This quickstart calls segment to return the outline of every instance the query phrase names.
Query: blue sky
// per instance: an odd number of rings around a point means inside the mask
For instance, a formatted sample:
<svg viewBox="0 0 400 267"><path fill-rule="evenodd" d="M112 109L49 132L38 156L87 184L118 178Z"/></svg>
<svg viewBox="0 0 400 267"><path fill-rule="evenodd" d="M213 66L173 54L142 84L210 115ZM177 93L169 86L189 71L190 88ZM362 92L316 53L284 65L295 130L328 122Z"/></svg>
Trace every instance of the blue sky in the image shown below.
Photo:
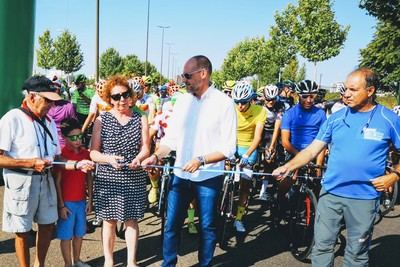
<svg viewBox="0 0 400 267"><path fill-rule="evenodd" d="M165 30L163 66L163 74L167 76L168 66L168 55L170 55L170 75L182 72L183 65L187 59L194 55L203 54L209 57L215 69L219 69L228 51L245 38L260 36L268 37L269 27L274 24L274 12L283 10L290 2L294 3L297 1L279 0L204 0L200 1L188 0L150 0L149 61L159 69L161 61L161 30L158 25L171 26ZM68 30L76 36L84 55L85 64L80 71L88 75L93 75L95 71L95 0L36 0L35 46L36 50L38 44L37 39L46 29L50 30L53 39L64 30ZM148 0L100 0L100 54L110 47L117 49L123 57L128 54L136 54L141 60L145 60L146 40L147 6ZM337 81L344 80L346 76L358 64L360 48L364 48L372 39L376 22L374 18L367 15L365 11L358 7L359 0L337 0L333 6L337 21L343 25L350 25L350 30L344 48L338 56L318 64L318 81L322 74L322 84L329 85ZM314 66L300 57L300 62L306 62L307 78L314 78ZM35 58L34 70L37 70Z"/></svg>

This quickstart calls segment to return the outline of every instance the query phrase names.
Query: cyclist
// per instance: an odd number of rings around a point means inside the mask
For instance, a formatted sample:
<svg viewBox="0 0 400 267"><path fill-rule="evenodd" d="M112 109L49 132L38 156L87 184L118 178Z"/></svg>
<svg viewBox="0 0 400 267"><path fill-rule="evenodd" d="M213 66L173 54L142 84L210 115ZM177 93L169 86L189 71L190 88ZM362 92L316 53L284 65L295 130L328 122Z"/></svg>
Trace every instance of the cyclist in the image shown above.
<svg viewBox="0 0 400 267"><path fill-rule="evenodd" d="M159 90L159 96L156 100L155 105L156 111L157 113L163 110L163 105L170 102L171 99L169 95L168 94L168 86L166 85L162 85L161 87L160 85L158 92Z"/></svg>
<svg viewBox="0 0 400 267"><path fill-rule="evenodd" d="M280 133L280 129L282 117L285 110L285 106L282 102L278 101L279 90L276 85L271 84L264 87L263 91L265 102L264 106L267 111L267 117L264 125L264 129L262 141L262 147L265 148L264 153L264 159L267 164L263 164L265 165L264 172L269 173L278 166L279 158L278 154L283 155L283 149L281 145L278 141ZM268 185L268 179L264 179L262 185L260 192L260 200L269 200L269 195L266 189Z"/></svg>
<svg viewBox="0 0 400 267"><path fill-rule="evenodd" d="M400 105L396 105L398 106L394 106L392 110L392 111L398 115L399 117L400 115Z"/></svg>
<svg viewBox="0 0 400 267"><path fill-rule="evenodd" d="M285 110L287 110L293 106L294 104L294 99L293 94L295 91L295 85L292 81L288 80L282 83L278 83L277 86L281 91L279 97L279 101L284 103L285 107Z"/></svg>
<svg viewBox="0 0 400 267"><path fill-rule="evenodd" d="M296 84L296 91L299 96L299 103L290 109L283 115L281 129L281 138L282 144L286 151L292 156L296 155L301 150L308 146L313 140L317 134L320 127L326 119L324 111L314 106L314 101L318 91L318 86L314 81L308 80L304 80ZM323 156L320 156L317 161L317 165L323 162Z"/></svg>
<svg viewBox="0 0 400 267"><path fill-rule="evenodd" d="M231 97L232 91L232 90L234 87L236 83L236 81L232 80L228 80L224 82L223 87L223 92L230 97Z"/></svg>
<svg viewBox="0 0 400 267"><path fill-rule="evenodd" d="M346 107L345 99L344 96L346 89L346 88L343 82L338 82L337 84L336 82L336 87L340 94L340 98L339 101L335 102L332 107L331 109L331 113L333 113L345 107Z"/></svg>
<svg viewBox="0 0 400 267"><path fill-rule="evenodd" d="M141 98L138 98L137 103L137 105L139 105L143 107L141 109L145 112L148 117L148 120L149 124L153 121L155 114L155 107L153 97L151 93L150 92L152 82L153 82L151 77L149 76L142 76L141 78L143 90L143 94Z"/></svg>
<svg viewBox="0 0 400 267"><path fill-rule="evenodd" d="M244 169L251 170L257 159L257 152L256 150L262 139L262 134L267 115L266 109L258 105L251 104L254 94L253 88L248 82L240 81L235 86L232 92L232 97L236 105L238 126L237 129L237 148L236 152L240 158L239 166ZM240 193L238 207L234 225L237 232L246 232L245 228L242 222L242 218L244 214L248 199L249 189L251 182L251 176L241 175L240 184Z"/></svg>

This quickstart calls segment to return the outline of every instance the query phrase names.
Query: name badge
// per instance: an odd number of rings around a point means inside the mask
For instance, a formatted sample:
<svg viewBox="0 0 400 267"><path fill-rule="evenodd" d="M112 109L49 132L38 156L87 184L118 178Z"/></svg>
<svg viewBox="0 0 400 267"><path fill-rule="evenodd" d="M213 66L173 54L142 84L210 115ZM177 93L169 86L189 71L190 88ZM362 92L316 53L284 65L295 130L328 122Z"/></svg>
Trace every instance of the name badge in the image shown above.
<svg viewBox="0 0 400 267"><path fill-rule="evenodd" d="M384 134L383 133L378 131L377 129L373 128L364 128L363 131L363 138L367 140L383 141Z"/></svg>

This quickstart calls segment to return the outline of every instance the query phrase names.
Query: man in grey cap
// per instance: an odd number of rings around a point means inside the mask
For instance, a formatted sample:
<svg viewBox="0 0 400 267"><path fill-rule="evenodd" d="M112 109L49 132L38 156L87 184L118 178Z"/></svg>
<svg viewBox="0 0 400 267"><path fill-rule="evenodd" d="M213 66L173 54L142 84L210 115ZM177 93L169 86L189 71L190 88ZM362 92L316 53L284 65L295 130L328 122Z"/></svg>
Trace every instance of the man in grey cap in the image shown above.
<svg viewBox="0 0 400 267"><path fill-rule="evenodd" d="M52 87L53 83L44 76L33 76L26 80L22 88L25 97L20 108L13 109L6 113L0 120L0 168L4 168L3 173L5 185L4 194L3 223L3 231L16 234L15 243L16 253L20 266L30 266L30 259L28 239L32 226L33 221L38 224L38 229L36 243L36 251L35 266L43 266L53 233L54 224L58 217L56 191L50 167L56 156L60 154L60 149L55 122L45 115L57 100L62 100ZM82 169L88 167L80 162L67 162L65 169Z"/></svg>

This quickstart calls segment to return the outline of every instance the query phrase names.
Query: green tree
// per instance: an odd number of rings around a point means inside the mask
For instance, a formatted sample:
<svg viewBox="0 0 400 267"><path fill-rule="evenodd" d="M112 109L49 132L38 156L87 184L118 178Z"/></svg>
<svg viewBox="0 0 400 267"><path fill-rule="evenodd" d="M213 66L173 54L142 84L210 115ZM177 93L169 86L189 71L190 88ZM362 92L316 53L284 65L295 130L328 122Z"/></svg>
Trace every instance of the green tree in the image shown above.
<svg viewBox="0 0 400 267"><path fill-rule="evenodd" d="M228 53L222 65L222 76L224 80L238 80L243 77L250 76L257 74L263 84L264 83L275 81L278 75L279 68L273 60L273 52L268 44L263 37L258 37L256 38L247 39L239 43L232 49Z"/></svg>
<svg viewBox="0 0 400 267"><path fill-rule="evenodd" d="M360 3L360 7L367 10L369 14L377 18L382 21L384 21L398 27L400 26L400 1L396 0L385 1L379 0L361 0Z"/></svg>
<svg viewBox="0 0 400 267"><path fill-rule="evenodd" d="M223 76L223 72L220 70L215 70L217 71L213 71L211 77L212 82L216 85L217 88L222 88L222 86L225 81L224 77Z"/></svg>
<svg viewBox="0 0 400 267"><path fill-rule="evenodd" d="M329 0L299 0L299 5L297 9L298 19L297 23L294 24L294 34L296 37L296 44L301 55L309 61L314 63L315 69L315 75L314 79L316 79L316 68L317 62L323 61L338 55L346 39L349 30L349 26L343 27L335 21L334 14Z"/></svg>
<svg viewBox="0 0 400 267"><path fill-rule="evenodd" d="M139 59L136 55L127 55L127 56L123 58L123 74L127 75L128 76L140 76L144 75L144 65Z"/></svg>
<svg viewBox="0 0 400 267"><path fill-rule="evenodd" d="M270 31L269 29L270 41L269 39L271 49L274 51L273 55L274 61L280 66L278 67L283 67L295 58L297 51L294 34L293 27L297 22L297 12L296 7L291 4L290 3L282 13L276 12L275 16L275 25L271 26Z"/></svg>
<svg viewBox="0 0 400 267"><path fill-rule="evenodd" d="M391 23L379 22L373 39L365 48L360 51L361 58L360 61L360 66L368 67L374 69L382 78L382 82L389 85L400 80L400 51L399 47L400 41L400 27L394 27Z"/></svg>
<svg viewBox="0 0 400 267"><path fill-rule="evenodd" d="M54 57L54 67L65 72L67 74L77 71L83 66L83 53L81 52L80 45L77 41L76 37L68 32L69 31L64 31L54 42L54 50L55 48Z"/></svg>
<svg viewBox="0 0 400 267"><path fill-rule="evenodd" d="M124 66L123 58L121 57L116 49L112 48L108 48L105 52L101 54L100 59L99 73L101 78L105 79L112 75L114 75L122 73Z"/></svg>
<svg viewBox="0 0 400 267"><path fill-rule="evenodd" d="M287 64L283 70L282 75L282 80L290 80L296 82L297 82L304 79L305 77L305 63L300 69L299 67L299 63L297 59L295 58L294 58Z"/></svg>
<svg viewBox="0 0 400 267"><path fill-rule="evenodd" d="M53 60L54 62L54 52L53 41L51 37L50 32L49 30L46 30L42 35L38 37L39 47L36 51L37 57L37 65L42 68L46 70L47 70L51 69L54 65Z"/></svg>

